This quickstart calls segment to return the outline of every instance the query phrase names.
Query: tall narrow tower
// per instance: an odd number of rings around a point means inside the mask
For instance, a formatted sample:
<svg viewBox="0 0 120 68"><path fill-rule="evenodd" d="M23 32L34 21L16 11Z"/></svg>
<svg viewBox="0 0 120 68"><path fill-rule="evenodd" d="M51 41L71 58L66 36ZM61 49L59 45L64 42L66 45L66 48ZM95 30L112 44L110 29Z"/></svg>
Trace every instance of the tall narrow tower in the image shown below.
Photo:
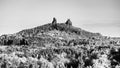
<svg viewBox="0 0 120 68"><path fill-rule="evenodd" d="M71 26L72 26L72 23L70 19L68 19L65 23L66 25Z"/></svg>
<svg viewBox="0 0 120 68"><path fill-rule="evenodd" d="M57 21L55 17L54 16L52 23L54 26L57 22Z"/></svg>

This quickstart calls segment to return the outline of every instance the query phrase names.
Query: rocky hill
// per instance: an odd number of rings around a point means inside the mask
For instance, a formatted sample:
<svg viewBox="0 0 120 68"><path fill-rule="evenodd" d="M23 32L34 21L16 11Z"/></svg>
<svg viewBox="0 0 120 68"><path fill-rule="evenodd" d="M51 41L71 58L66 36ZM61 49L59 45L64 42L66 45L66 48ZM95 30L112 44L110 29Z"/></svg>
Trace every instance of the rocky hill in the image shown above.
<svg viewBox="0 0 120 68"><path fill-rule="evenodd" d="M54 17L52 23L50 23L40 26L34 28L28 29L23 30L14 34L9 34L0 36L0 67L3 68L119 68L120 66L120 40L119 38L115 38L104 36L103 36L99 33L93 33L82 29L77 27L72 26L73 23L72 23L70 19L69 19L64 23L57 23L56 17L55 19Z"/></svg>
<svg viewBox="0 0 120 68"><path fill-rule="evenodd" d="M52 23L50 23L40 26L30 29L26 29L14 34L8 35L2 35L0 38L3 39L3 40L2 42L1 40L1 45L6 45L7 43L4 43L5 41L4 40L7 40L6 42L7 42L8 40L8 45L9 44L16 44L13 42L19 39L22 41L20 42L24 41L26 41L22 43L24 44L29 44L29 45L34 42L35 42L35 38L36 39L38 40L45 36L47 38L51 37L51 39L55 39L55 36L53 35L56 35L57 39L60 38L64 39L65 40L80 39L88 39L92 37L102 38L102 35L99 33L94 33L83 30L83 29L72 26L72 23L69 18L65 23L57 23L57 21L54 17ZM18 44L20 43L15 43ZM59 34L59 38L58 36ZM10 39L10 43L9 42ZM41 41L37 41L39 42ZM28 43L27 42L28 40Z"/></svg>

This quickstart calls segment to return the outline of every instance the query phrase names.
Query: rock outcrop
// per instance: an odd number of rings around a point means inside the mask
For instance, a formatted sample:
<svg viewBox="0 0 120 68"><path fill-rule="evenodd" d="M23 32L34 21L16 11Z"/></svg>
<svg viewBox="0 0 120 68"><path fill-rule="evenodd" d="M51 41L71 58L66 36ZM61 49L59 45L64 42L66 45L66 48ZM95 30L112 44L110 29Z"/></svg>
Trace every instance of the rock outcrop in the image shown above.
<svg viewBox="0 0 120 68"><path fill-rule="evenodd" d="M55 17L54 16L52 23L53 25L57 24L57 21Z"/></svg>
<svg viewBox="0 0 120 68"><path fill-rule="evenodd" d="M72 23L70 19L68 19L65 23L66 25L71 26L72 26Z"/></svg>

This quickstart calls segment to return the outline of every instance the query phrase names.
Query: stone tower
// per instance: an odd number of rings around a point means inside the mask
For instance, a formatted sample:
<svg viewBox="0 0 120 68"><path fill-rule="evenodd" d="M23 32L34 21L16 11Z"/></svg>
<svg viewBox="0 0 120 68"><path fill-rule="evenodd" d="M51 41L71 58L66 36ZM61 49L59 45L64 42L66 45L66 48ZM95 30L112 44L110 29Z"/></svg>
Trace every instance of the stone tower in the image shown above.
<svg viewBox="0 0 120 68"><path fill-rule="evenodd" d="M70 19L69 19L64 23L67 25L72 26L72 23Z"/></svg>
<svg viewBox="0 0 120 68"><path fill-rule="evenodd" d="M54 16L52 23L54 26L57 22L57 21L55 17Z"/></svg>

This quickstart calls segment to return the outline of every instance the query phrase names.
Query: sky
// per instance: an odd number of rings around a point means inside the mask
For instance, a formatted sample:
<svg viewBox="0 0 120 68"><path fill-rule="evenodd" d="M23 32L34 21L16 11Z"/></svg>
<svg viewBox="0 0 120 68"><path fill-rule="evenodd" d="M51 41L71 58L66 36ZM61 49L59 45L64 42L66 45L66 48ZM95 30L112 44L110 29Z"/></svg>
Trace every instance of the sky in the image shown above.
<svg viewBox="0 0 120 68"><path fill-rule="evenodd" d="M46 24L47 23L51 23L53 17L56 17L58 23L64 23L67 19L71 19L73 26L79 27L85 30L92 32L98 32L102 34L102 35L116 37L120 37L120 0L0 0L0 35L5 34L12 34L20 31L24 29L27 29L42 25Z"/></svg>

